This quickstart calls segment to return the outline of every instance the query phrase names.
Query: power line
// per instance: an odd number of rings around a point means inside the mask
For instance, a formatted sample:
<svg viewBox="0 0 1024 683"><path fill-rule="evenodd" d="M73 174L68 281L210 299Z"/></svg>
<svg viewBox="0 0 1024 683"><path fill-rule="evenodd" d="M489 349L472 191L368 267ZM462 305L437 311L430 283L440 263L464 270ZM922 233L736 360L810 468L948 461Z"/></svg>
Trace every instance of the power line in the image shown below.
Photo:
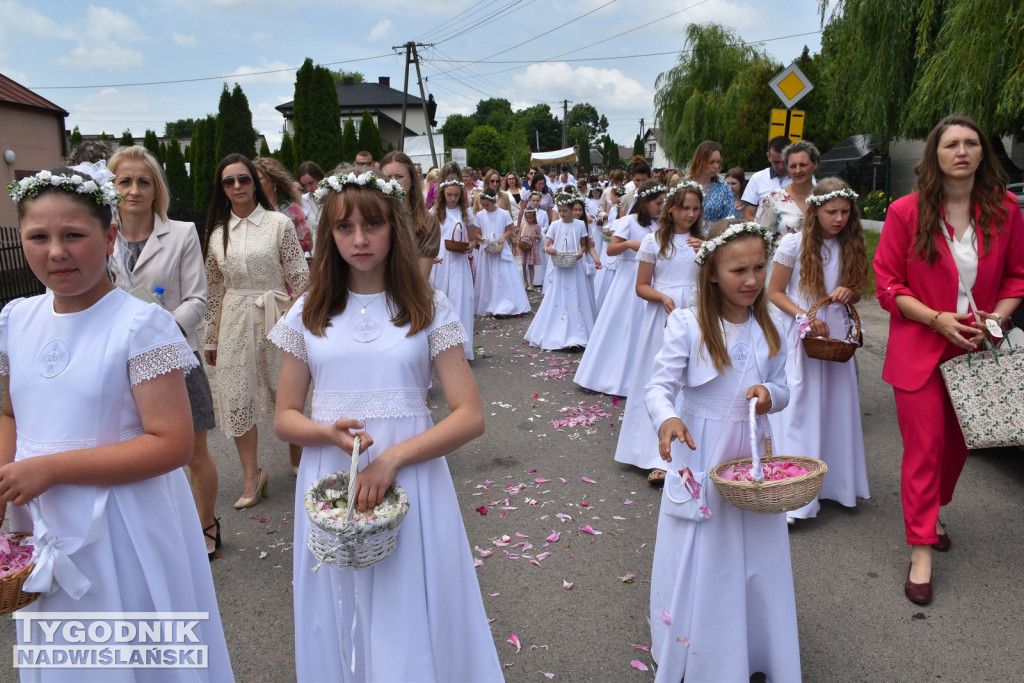
<svg viewBox="0 0 1024 683"><path fill-rule="evenodd" d="M239 79L254 76L293 71L297 71L300 67L290 67L279 69L270 70L241 74L232 74L219 76L201 77L160 81L98 85L52 86L34 86L33 90L66 89L84 89L117 88L187 83L216 80L231 79ZM324 63L320 66L332 66L373 60L395 56L393 52L386 54L362 58Z"/></svg>
<svg viewBox="0 0 1024 683"><path fill-rule="evenodd" d="M475 20L463 29L455 33L446 36L434 41L437 44L445 42L461 36L469 32L482 27L485 23ZM516 2L511 3L492 15L486 16L486 22L492 22L513 9L522 0L516 0ZM530 0L521 9L523 9L537 0ZM482 3L480 7L487 7L486 3Z"/></svg>
<svg viewBox="0 0 1024 683"><path fill-rule="evenodd" d="M487 3L478 3L476 7L465 12L457 13L455 15L433 28L428 30L420 35L417 40L425 43L431 36L435 36L446 31L459 30L455 26L460 24L466 26L480 23L473 17L478 13L487 11L491 9ZM515 0L514 4L518 4L522 0Z"/></svg>

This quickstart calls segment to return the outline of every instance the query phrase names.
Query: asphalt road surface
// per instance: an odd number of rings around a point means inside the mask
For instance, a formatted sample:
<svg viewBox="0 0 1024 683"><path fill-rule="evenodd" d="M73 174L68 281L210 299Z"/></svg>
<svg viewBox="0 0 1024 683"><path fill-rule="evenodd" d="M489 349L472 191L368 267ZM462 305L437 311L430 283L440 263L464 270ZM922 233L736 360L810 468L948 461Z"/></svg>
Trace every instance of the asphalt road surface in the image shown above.
<svg viewBox="0 0 1024 683"><path fill-rule="evenodd" d="M584 391L570 381L581 354L542 352L521 343L530 317L503 320L477 319L475 342L478 359L472 362L487 421L487 434L448 457L471 545L491 553L477 570L493 636L508 681L646 681L654 677L647 617L650 577L660 492L649 487L642 472L612 461L624 400ZM1021 642L1024 637L1024 589L1021 578L1024 453L1015 449L981 451L970 456L952 505L942 515L954 546L935 558L933 603L923 608L908 602L901 591L910 554L904 539L899 493L900 440L891 388L880 380L888 318L871 299L857 306L865 326L866 345L856 353L872 497L851 510L825 501L817 519L799 522L790 532L804 680L815 681L1021 681ZM261 464L270 471L270 497L247 511L230 508L241 491L241 474L233 444L219 432L210 432L210 446L221 473L218 512L222 517L224 548L212 567L236 680L275 683L294 680L291 578L294 481L284 445L276 441L268 419L261 424ZM0 680L17 680L7 655L0 655ZM9 618L0 622L1 642L14 645L13 624ZM446 413L438 386L430 392L436 420ZM507 642L514 633L520 646Z"/></svg>

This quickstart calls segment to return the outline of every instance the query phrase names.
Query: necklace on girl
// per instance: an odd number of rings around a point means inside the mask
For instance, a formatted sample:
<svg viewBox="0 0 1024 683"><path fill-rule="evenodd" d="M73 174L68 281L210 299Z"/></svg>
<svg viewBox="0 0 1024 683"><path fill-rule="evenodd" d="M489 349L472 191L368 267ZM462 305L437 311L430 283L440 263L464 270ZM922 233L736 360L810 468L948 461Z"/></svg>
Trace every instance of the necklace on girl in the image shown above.
<svg viewBox="0 0 1024 683"><path fill-rule="evenodd" d="M360 313L352 322L350 326L350 334L355 341L362 343L368 343L380 337L384 328L384 322L380 317L372 313L367 313L367 308L387 292L380 292L367 302L362 301L357 294L350 292L351 297L361 306Z"/></svg>

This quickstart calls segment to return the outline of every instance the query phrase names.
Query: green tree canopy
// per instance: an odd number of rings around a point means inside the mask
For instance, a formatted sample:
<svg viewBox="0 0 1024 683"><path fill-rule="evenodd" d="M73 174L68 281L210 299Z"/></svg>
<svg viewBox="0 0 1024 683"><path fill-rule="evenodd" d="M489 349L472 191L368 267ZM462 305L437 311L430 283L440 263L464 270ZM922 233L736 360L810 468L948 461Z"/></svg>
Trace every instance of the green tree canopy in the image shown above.
<svg viewBox="0 0 1024 683"><path fill-rule="evenodd" d="M189 139L193 136L198 120L191 118L187 118L165 123L164 137L168 138Z"/></svg>
<svg viewBox="0 0 1024 683"><path fill-rule="evenodd" d="M539 104L516 112L516 126L523 131L532 150L537 151L549 151L561 149L561 121L552 114L549 104ZM537 142L538 136L540 146L537 150Z"/></svg>
<svg viewBox="0 0 1024 683"><path fill-rule="evenodd" d="M197 122L190 146L191 157L190 161L191 175L193 183L193 200L196 207L202 209L207 208L211 200L216 171L219 160L216 155L215 141L216 121L212 115Z"/></svg>
<svg viewBox="0 0 1024 683"><path fill-rule="evenodd" d="M991 135L1024 133L1024 5L1018 0L932 0L917 2L892 2L888 0L840 0L835 3L819 0L825 34L821 45L831 83L840 75L844 86L854 92L845 102L847 120L859 123L860 128L849 133L875 132L887 137L921 138L945 115L956 112L971 116Z"/></svg>
<svg viewBox="0 0 1024 683"><path fill-rule="evenodd" d="M359 150L359 143L355 125L353 119L347 119L344 124L342 136L342 156L339 163L352 163ZM324 168L325 172L328 169Z"/></svg>
<svg viewBox="0 0 1024 683"><path fill-rule="evenodd" d="M251 158L255 155L255 143L256 137L252 123L252 117L247 98L237 82L231 92L225 83L220 99L215 127L215 156L218 161L230 153L239 153Z"/></svg>
<svg viewBox="0 0 1024 683"><path fill-rule="evenodd" d="M633 156L636 157L636 156L645 157L645 152L642 137L638 134L635 138L633 145Z"/></svg>
<svg viewBox="0 0 1024 683"><path fill-rule="evenodd" d="M337 85L343 84L346 78L352 78L355 83L365 83L365 78L363 73L356 71L348 71L339 69L330 71L334 84Z"/></svg>
<svg viewBox="0 0 1024 683"><path fill-rule="evenodd" d="M762 50L744 44L735 32L718 24L711 23L702 25L692 24L687 27L685 45L676 65L656 79L655 113L662 135L661 142L670 158L680 166L687 163L696 145L705 140L713 140L723 145L729 165L748 163L749 151L761 146L761 160L767 139L771 92L764 77L768 73L774 74L780 67L772 62ZM745 106L747 111L742 125L737 124L739 110Z"/></svg>
<svg viewBox="0 0 1024 683"><path fill-rule="evenodd" d="M77 125L75 125L71 133L69 141L71 150L77 146L82 143L83 137Z"/></svg>
<svg viewBox="0 0 1024 683"><path fill-rule="evenodd" d="M143 146L155 157L162 163L164 162L163 153L158 137L154 131L147 129L143 139Z"/></svg>
<svg viewBox="0 0 1024 683"><path fill-rule="evenodd" d="M343 148L338 97L332 72L326 67L314 65L311 59L307 58L296 74L294 108L294 142L296 158L301 161L312 160L325 169L335 167L343 157Z"/></svg>
<svg viewBox="0 0 1024 683"><path fill-rule="evenodd" d="M607 132L608 126L608 121L605 116L599 115L595 107L588 103L577 103L568 111L567 124L570 129L576 128L581 126L585 127L588 142L596 142L600 136Z"/></svg>
<svg viewBox="0 0 1024 683"><path fill-rule="evenodd" d="M372 154L374 159L379 161L383 154L383 149L381 137L378 129L369 110L364 110L358 132L359 151L362 150L368 151Z"/></svg>
<svg viewBox="0 0 1024 683"><path fill-rule="evenodd" d="M130 129L126 129L122 135L119 141L119 146L124 147L132 146L135 144L134 139L130 131Z"/></svg>
<svg viewBox="0 0 1024 683"><path fill-rule="evenodd" d="M193 187L186 169L185 158L181 150L180 141L176 138L171 138L166 147L166 167L165 172L172 202L188 205L193 203Z"/></svg>
<svg viewBox="0 0 1024 683"><path fill-rule="evenodd" d="M601 138L601 146L602 160L605 167L610 170L621 166L621 161L618 144L607 134Z"/></svg>
<svg viewBox="0 0 1024 683"><path fill-rule="evenodd" d="M471 167L478 168L486 167L493 168L501 168L506 158L506 150L501 134L492 126L482 125L475 128L466 139L467 162Z"/></svg>
<svg viewBox="0 0 1024 683"><path fill-rule="evenodd" d="M292 136L286 131L283 136L282 142L278 154L279 160L284 167L294 174L297 170L298 163L296 159L294 146Z"/></svg>
<svg viewBox="0 0 1024 683"><path fill-rule="evenodd" d="M478 101L476 110L474 114L474 118L478 125L488 125L497 130L508 130L511 126L511 122L513 118L513 112L509 100L498 98L491 98Z"/></svg>
<svg viewBox="0 0 1024 683"><path fill-rule="evenodd" d="M461 148L465 146L465 141L467 137L477 125L475 117L459 114L451 114L446 119L444 123L437 131L444 135L445 143L449 148Z"/></svg>
<svg viewBox="0 0 1024 683"><path fill-rule="evenodd" d="M260 148L258 155L264 157L270 157L271 153L267 142L265 138L261 138Z"/></svg>

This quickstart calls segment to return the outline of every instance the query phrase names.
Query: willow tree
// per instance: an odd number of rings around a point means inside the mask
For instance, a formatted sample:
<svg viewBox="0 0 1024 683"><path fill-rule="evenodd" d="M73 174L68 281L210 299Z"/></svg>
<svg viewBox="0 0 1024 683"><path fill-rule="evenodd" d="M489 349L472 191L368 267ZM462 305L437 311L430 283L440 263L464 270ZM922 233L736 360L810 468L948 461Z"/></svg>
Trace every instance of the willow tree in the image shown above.
<svg viewBox="0 0 1024 683"><path fill-rule="evenodd" d="M656 81L655 116L662 133L662 143L669 158L681 165L688 160L697 144L705 140L715 140L724 146L729 165L740 162L730 150L753 149L759 144L763 149L767 136L770 105L766 95L769 91L763 75L781 68L770 60L763 50L743 43L738 34L719 24L710 23L701 25L692 24L687 27L685 45L678 62L672 69L659 75ZM739 110L751 101L764 101L763 111L759 112L760 126L734 126Z"/></svg>
<svg viewBox="0 0 1024 683"><path fill-rule="evenodd" d="M823 40L823 55L856 96L846 99L849 119L860 122L863 131L877 132L888 138L922 138L944 115L955 112L971 115L991 135L1024 133L1024 5L1018 0L931 0L919 2L893 2L889 0L819 0L822 22L830 40Z"/></svg>

